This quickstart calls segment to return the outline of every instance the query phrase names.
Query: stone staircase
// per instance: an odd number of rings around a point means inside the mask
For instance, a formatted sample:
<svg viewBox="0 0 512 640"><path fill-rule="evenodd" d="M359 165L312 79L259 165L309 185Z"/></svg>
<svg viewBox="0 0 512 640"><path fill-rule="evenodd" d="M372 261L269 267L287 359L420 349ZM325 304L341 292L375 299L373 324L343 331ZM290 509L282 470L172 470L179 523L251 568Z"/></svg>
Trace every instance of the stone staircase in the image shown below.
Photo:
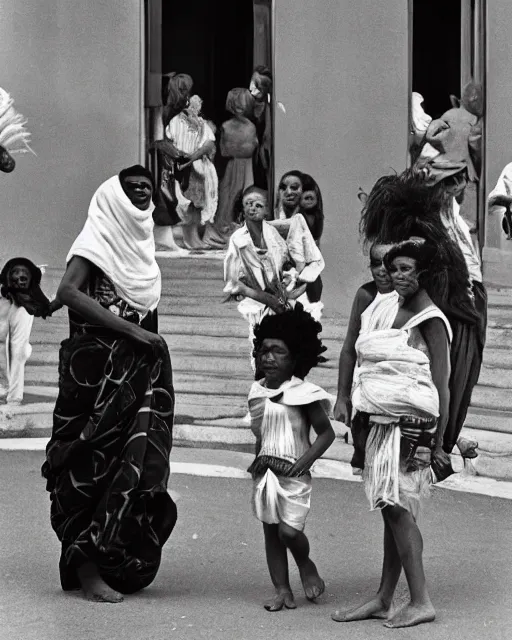
<svg viewBox="0 0 512 640"><path fill-rule="evenodd" d="M254 439L244 419L247 410L246 397L252 380L246 322L238 313L234 303L222 304L222 254L216 252L208 255L173 259L159 258L163 279L163 297L159 308L160 330L168 342L172 357L176 397L175 442L177 446L220 448L249 451L253 448ZM477 471L485 476L504 477L512 473L512 291L489 290L489 325L486 350L480 381L474 391L472 404L465 428L479 441L482 454L477 460ZM67 336L67 313L61 311L47 321L35 320L32 335L33 354L26 368L26 395L24 405L10 413L3 406L0 410L3 416L0 434L4 436L46 436L50 434L53 405L57 392L58 343ZM333 315L327 299L323 323L323 337L329 361L312 371L310 379L332 393L336 392L338 355L345 334L350 308ZM327 456L349 461L352 448L346 444L343 436L346 431L343 425L336 424L337 439ZM44 276L43 285L47 293L54 294L63 270L50 267Z"/></svg>

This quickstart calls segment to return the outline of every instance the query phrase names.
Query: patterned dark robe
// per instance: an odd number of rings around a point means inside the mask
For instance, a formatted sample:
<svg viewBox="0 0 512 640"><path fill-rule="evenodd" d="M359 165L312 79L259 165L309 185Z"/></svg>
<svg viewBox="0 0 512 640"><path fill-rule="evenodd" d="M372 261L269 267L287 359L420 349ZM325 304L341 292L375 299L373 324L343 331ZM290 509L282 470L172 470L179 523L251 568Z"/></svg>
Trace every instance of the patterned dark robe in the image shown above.
<svg viewBox="0 0 512 640"><path fill-rule="evenodd" d="M51 500L51 524L62 544L60 571L62 589L67 590L80 588L76 570L84 562L95 562L107 585L123 593L132 593L146 587L154 580L160 565L162 548L172 531L177 519L176 505L167 491L174 411L174 395L171 363L168 351L155 354L101 327L91 325L70 310L70 337L62 342L59 360L59 395L55 406L52 436L46 450L46 461L42 468ZM117 296L114 285L98 271L89 283L88 294L117 315L156 332L156 312L140 321L139 315Z"/></svg>

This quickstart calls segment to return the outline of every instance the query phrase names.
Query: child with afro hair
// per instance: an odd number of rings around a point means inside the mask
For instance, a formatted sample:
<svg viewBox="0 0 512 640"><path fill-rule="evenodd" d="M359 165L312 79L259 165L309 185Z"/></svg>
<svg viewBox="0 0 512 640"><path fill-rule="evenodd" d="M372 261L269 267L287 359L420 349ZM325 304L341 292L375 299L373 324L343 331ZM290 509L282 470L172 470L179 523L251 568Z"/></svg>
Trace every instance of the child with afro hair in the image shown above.
<svg viewBox="0 0 512 640"><path fill-rule="evenodd" d="M318 362L324 349L319 337L322 327L298 302L294 308L277 315L267 315L255 326L254 351L258 371L264 377L253 383L248 398L252 429L256 437L256 457L249 470L253 477L253 507L255 515L263 524L267 562L272 582L275 588L275 595L264 607L269 611L297 608L290 588L287 551L290 551L298 567L306 598L312 602L324 592L325 586L310 555L309 541L303 531L310 507L311 487L310 467L331 445L335 437L328 415L332 406L332 397L318 386L303 379ZM312 427L318 437L312 445L309 438Z"/></svg>

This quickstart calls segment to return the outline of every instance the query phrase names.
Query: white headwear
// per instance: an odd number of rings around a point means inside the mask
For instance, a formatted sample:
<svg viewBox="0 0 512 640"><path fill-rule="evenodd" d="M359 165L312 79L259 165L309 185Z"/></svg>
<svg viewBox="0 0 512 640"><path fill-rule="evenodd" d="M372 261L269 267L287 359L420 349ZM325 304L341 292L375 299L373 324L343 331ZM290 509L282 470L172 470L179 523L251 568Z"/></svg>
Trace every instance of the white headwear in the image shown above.
<svg viewBox="0 0 512 640"><path fill-rule="evenodd" d="M30 134L25 127L26 121L23 116L16 111L13 106L14 101L11 97L4 89L0 88L0 144L10 153L33 151L29 146L30 138Z"/></svg>
<svg viewBox="0 0 512 640"><path fill-rule="evenodd" d="M90 204L86 223L70 249L65 262L69 262L73 256L80 256L87 259L100 269L113 282L120 297L143 315L157 307L161 293L161 273L155 258L155 243L153 233L154 224L152 214L155 207L152 201L148 209L141 210L134 206L123 190L118 176L114 176L102 184L95 193Z"/></svg>

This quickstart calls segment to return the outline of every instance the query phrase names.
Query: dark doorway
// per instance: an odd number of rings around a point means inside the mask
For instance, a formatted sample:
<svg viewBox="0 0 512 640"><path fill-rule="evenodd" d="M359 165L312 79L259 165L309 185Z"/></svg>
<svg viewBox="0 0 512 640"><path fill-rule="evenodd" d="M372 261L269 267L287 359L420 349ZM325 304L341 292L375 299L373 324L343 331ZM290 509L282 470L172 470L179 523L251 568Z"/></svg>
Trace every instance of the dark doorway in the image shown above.
<svg viewBox="0 0 512 640"><path fill-rule="evenodd" d="M461 86L461 0L413 0L413 37L412 90L421 94L424 98L424 111L435 119L451 108L450 94L460 97Z"/></svg>
<svg viewBox="0 0 512 640"><path fill-rule="evenodd" d="M195 0L190 2L185 0L162 0L162 73L176 72L190 74L194 81L193 93L198 94L203 100L203 115L218 127L227 117L225 110L225 102L228 91L235 87L248 87L253 67L253 0Z"/></svg>

